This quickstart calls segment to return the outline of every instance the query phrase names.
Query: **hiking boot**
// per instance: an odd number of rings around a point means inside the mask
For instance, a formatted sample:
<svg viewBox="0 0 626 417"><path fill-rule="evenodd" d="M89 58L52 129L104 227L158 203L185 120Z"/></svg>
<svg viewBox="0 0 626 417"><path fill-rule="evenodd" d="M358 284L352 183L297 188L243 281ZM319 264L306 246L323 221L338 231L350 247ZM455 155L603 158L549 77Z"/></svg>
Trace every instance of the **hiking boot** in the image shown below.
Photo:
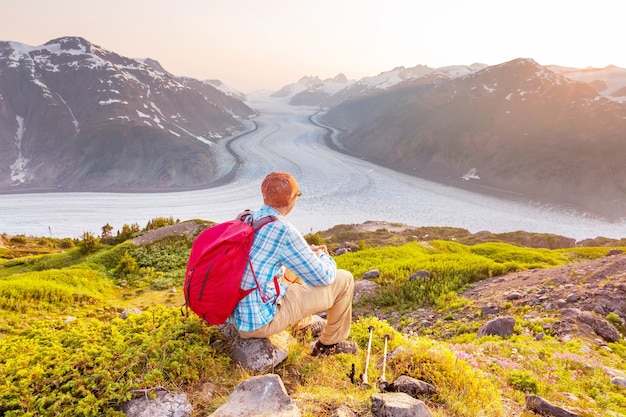
<svg viewBox="0 0 626 417"><path fill-rule="evenodd" d="M342 353L355 354L357 351L357 344L353 341L343 341L335 344L329 345L324 345L318 340L313 349L311 355L313 356L328 355L332 355Z"/></svg>
<svg viewBox="0 0 626 417"><path fill-rule="evenodd" d="M305 339L310 332L311 338L316 338L320 336L322 332L323 328L327 322L326 320L318 316L314 315L311 322L304 326L293 331L293 336L299 339Z"/></svg>

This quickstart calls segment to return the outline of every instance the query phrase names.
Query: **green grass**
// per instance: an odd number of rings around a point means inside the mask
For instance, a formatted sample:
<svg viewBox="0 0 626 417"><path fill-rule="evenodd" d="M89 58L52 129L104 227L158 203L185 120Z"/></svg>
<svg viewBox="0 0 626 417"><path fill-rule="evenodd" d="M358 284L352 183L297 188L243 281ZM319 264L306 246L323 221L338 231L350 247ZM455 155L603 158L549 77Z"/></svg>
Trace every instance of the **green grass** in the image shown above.
<svg viewBox="0 0 626 417"><path fill-rule="evenodd" d="M308 341L298 342L290 351L287 360L271 371L279 374L304 417L329 416L337 405L347 405L361 416L370 416L370 396L378 391L374 382L381 376L385 334L389 335L386 380L391 381L403 373L436 385L439 394L425 400L434 417L503 417L507 415L506 400L522 407L525 394L533 392L559 405L578 407L581 417L626 414L626 392L611 383L602 367L626 370L626 343L609 343L609 350L576 338L566 344L547 335L541 342L533 338L551 319L525 320L528 309L509 309L518 322L511 338L476 337L478 322L455 322L453 312L469 304L458 293L471 283L496 275L532 268L545 268L603 256L610 248L531 249L499 242L464 245L454 241L437 240L425 243L411 242L396 246L369 248L337 257L338 266L352 271L357 278L370 269L380 269L381 295L371 302L372 311L353 321L350 338L360 346L358 354L322 358L309 356ZM184 301L181 291L170 293L169 287L181 287L191 241L184 238L172 238L138 247L129 242L112 245L97 244L94 252L86 254L78 247L59 252L4 260L0 267L0 416L123 416L118 406L129 399L164 389L192 393L207 383L214 384L214 396L207 400L193 400L197 416L208 415L225 402L235 386L252 375L233 363L218 328L204 324L196 316L183 317L179 308ZM427 304L450 313L444 323L434 324L431 336L402 334L387 321L373 317L373 309L386 309L399 315L400 323L411 320L407 312ZM358 374L364 372L370 325L373 333L368 387L352 384L347 375L353 363ZM409 281L409 274L420 269L430 270L432 279L424 281ZM117 314L127 307L139 307L144 311L121 320ZM137 263L137 269L118 267L125 256ZM446 341L437 339L437 329L453 329ZM576 397L562 396L564 391Z"/></svg>

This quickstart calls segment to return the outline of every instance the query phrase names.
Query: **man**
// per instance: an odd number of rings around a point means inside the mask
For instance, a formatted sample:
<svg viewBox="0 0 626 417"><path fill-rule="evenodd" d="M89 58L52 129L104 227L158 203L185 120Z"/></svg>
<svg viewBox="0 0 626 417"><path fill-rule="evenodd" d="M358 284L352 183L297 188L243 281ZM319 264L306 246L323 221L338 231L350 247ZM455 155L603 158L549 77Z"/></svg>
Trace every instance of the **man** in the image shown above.
<svg viewBox="0 0 626 417"><path fill-rule="evenodd" d="M266 225L256 232L250 254L252 270L248 264L242 280L241 289L260 287L239 302L230 319L237 327L242 338L265 338L291 327L321 311L327 311L327 320L312 351L312 356L340 353L356 353L357 347L355 342L345 340L349 334L351 321L354 280L351 272L337 269L334 259L329 256L326 246L309 246L302 235L285 217L293 208L297 199L301 194L295 178L286 172L272 172L264 178L261 188L265 204L252 214L254 221L266 216L275 216L277 220Z"/></svg>

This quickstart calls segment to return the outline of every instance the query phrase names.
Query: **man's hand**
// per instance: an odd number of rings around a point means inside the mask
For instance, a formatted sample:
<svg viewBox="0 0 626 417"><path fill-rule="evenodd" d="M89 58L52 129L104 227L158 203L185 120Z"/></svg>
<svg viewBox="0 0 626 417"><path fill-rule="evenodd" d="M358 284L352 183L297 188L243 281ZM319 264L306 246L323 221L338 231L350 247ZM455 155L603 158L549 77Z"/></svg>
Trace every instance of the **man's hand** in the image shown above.
<svg viewBox="0 0 626 417"><path fill-rule="evenodd" d="M322 253L329 255L328 249L327 249L326 245L311 245L311 248L314 253L319 257Z"/></svg>

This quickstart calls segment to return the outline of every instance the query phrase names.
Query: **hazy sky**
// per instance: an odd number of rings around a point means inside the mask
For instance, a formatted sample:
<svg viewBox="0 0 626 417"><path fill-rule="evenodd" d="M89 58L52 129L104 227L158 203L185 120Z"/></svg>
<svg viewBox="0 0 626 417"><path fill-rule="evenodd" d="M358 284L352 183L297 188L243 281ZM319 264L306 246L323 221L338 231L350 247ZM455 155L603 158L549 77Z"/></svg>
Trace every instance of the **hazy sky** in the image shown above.
<svg viewBox="0 0 626 417"><path fill-rule="evenodd" d="M620 48L624 38L622 0L318 0L106 0L0 0L0 40L13 41L36 46L61 36L81 36L93 43L127 57L156 59L172 74L203 79L218 79L245 93L260 89L275 90L306 75L329 79L341 72L351 79L372 76L399 66L412 67L419 64L435 67L451 65L469 65L476 62L492 65L520 57L532 58L542 65L554 64L583 68L588 66L601 67L611 64L626 68L626 54Z"/></svg>

